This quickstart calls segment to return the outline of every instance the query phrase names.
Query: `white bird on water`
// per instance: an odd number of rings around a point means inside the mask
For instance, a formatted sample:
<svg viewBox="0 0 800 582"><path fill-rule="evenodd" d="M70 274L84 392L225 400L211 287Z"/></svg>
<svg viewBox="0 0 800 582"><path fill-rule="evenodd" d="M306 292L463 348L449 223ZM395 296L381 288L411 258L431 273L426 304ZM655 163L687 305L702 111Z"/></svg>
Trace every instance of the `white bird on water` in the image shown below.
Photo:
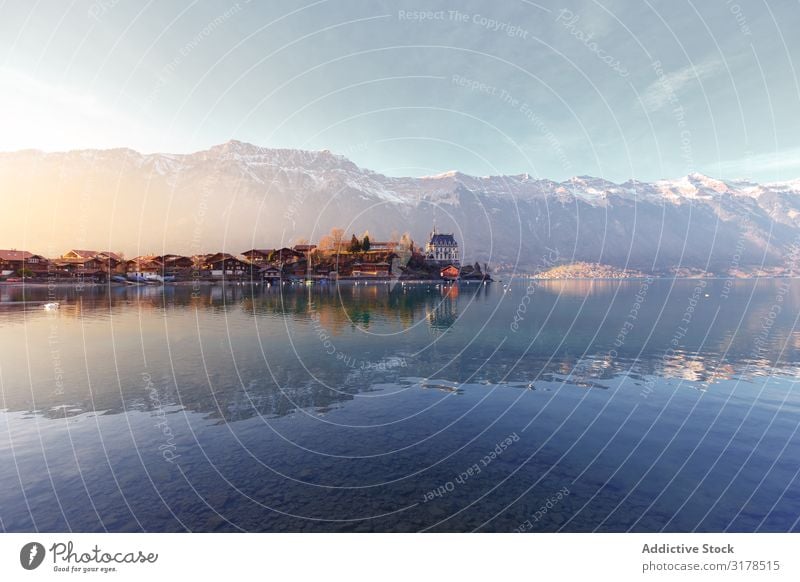
<svg viewBox="0 0 800 582"><path fill-rule="evenodd" d="M50 302L43 305L43 309L50 311L59 309L60 305L58 302Z"/></svg>

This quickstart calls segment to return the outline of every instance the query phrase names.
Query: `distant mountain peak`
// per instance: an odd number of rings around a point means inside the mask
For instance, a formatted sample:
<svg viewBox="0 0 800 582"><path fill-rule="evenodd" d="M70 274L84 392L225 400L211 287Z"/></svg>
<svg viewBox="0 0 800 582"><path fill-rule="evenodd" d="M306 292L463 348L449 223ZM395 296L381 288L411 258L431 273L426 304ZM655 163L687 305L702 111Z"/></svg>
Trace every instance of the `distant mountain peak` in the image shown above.
<svg viewBox="0 0 800 582"><path fill-rule="evenodd" d="M728 184L723 181L703 174L698 172L692 172L687 175L686 179L707 188L710 188L718 192L724 192L729 190Z"/></svg>
<svg viewBox="0 0 800 582"><path fill-rule="evenodd" d="M421 176L420 179L427 180L439 180L453 178L459 178L465 175L456 170L450 170L438 174Z"/></svg>
<svg viewBox="0 0 800 582"><path fill-rule="evenodd" d="M220 144L212 146L207 150L210 153L218 155L245 154L251 155L263 153L266 149L250 143L232 139Z"/></svg>

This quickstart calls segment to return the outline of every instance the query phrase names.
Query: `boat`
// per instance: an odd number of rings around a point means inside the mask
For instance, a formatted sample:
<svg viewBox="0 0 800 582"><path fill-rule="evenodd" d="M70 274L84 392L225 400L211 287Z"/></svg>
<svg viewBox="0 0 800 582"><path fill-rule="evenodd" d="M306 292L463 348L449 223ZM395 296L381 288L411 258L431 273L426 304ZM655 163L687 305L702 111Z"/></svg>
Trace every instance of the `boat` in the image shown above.
<svg viewBox="0 0 800 582"><path fill-rule="evenodd" d="M58 310L60 306L61 305L57 302L48 302L50 303L45 303L43 306L44 309L50 311Z"/></svg>
<svg viewBox="0 0 800 582"><path fill-rule="evenodd" d="M155 285L164 284L164 278L159 275L154 273L149 273L133 272L127 274L127 280L134 283L141 283Z"/></svg>
<svg viewBox="0 0 800 582"><path fill-rule="evenodd" d="M128 281L126 277L121 275L115 275L111 277L111 281L117 283L127 283Z"/></svg>

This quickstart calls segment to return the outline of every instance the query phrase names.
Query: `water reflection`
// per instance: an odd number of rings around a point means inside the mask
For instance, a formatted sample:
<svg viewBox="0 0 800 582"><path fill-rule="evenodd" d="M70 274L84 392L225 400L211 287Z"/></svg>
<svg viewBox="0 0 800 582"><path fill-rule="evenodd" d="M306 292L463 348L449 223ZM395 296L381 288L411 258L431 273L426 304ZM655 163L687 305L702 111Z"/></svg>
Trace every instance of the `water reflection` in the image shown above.
<svg viewBox="0 0 800 582"><path fill-rule="evenodd" d="M655 281L642 299L640 281L537 282L525 313L518 311L524 296L532 293L526 281L503 289L500 285L384 284L241 286L169 287L0 288L0 343L5 380L5 408L14 411L30 411L54 419L95 411L111 414L129 410L153 410L142 388L142 373L151 375L159 391L159 404L201 413L224 423L258 416L281 417L303 408L321 415L355 398L367 396L379 385L407 385L406 377L418 377L417 390L449 385L446 392L458 395L462 383L536 389L536 382L551 382L575 389L607 389L611 380L625 375L645 390L653 378L674 380L694 390L708 390L721 381L775 374L796 375L800 337L792 325L800 297L800 284L792 282L784 293L779 314L773 307L785 281L736 282L732 290L721 281L707 282L687 324L683 322L697 285L691 281ZM37 302L59 300L61 310L45 313ZM515 331L510 325L516 315L520 324ZM752 338L762 337L756 350Z"/></svg>
<svg viewBox="0 0 800 582"><path fill-rule="evenodd" d="M25 289L0 287L0 384L3 400L0 422L10 444L0 449L0 490L3 527L9 531L230 531L240 529L266 531L453 531L518 529L557 491L568 485L571 494L534 525L541 531L656 531L789 530L797 527L797 416L800 406L794 387L800 339L794 327L800 284L767 280L738 282L654 281L644 290L640 281L476 285L371 285L244 287L88 288ZM495 450L512 434L519 437L476 476L439 498L423 502L427 493L451 481ZM61 310L44 312L42 300L59 300Z"/></svg>

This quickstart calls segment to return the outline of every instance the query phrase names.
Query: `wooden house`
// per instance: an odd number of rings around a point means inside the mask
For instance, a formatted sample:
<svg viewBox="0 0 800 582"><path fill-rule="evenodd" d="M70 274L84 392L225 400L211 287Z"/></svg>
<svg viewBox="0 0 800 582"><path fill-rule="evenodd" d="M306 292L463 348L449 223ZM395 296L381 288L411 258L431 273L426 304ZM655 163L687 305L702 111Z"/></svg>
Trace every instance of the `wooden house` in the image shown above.
<svg viewBox="0 0 800 582"><path fill-rule="evenodd" d="M192 258L190 257L180 255L168 254L163 257L161 262L164 266L165 271L171 271L188 270L192 268L195 264Z"/></svg>
<svg viewBox="0 0 800 582"><path fill-rule="evenodd" d="M168 265L175 268L191 268L194 264L193 258L185 256L174 254L167 254L161 257L161 262L166 266Z"/></svg>
<svg viewBox="0 0 800 582"><path fill-rule="evenodd" d="M267 266L262 268L260 273L263 280L269 282L276 282L281 280L281 276L282 274L280 269L272 265Z"/></svg>
<svg viewBox="0 0 800 582"><path fill-rule="evenodd" d="M49 268L49 262L45 257L28 252L29 251L10 250L0 250L0 275L6 277L19 275L24 272L28 272L29 275L36 277L46 276Z"/></svg>
<svg viewBox="0 0 800 582"><path fill-rule="evenodd" d="M110 273L121 270L122 258L116 253L109 251L101 251L72 249L63 254L59 259L54 260L54 264L74 277L91 278L104 281Z"/></svg>
<svg viewBox="0 0 800 582"><path fill-rule="evenodd" d="M68 251L61 256L60 259L67 262L82 263L92 260L98 253L98 251L92 250L77 250L73 249Z"/></svg>
<svg viewBox="0 0 800 582"><path fill-rule="evenodd" d="M96 254L93 258L98 263L98 268L106 272L106 273L119 272L125 263L119 255L115 253L107 251L103 251Z"/></svg>
<svg viewBox="0 0 800 582"><path fill-rule="evenodd" d="M283 271L288 277L296 279L299 278L306 278L308 274L308 263L304 258L296 261L283 265Z"/></svg>
<svg viewBox="0 0 800 582"><path fill-rule="evenodd" d="M126 273L130 274L149 275L161 275L164 269L163 264L159 261L159 257L151 256L140 256L126 262Z"/></svg>
<svg viewBox="0 0 800 582"><path fill-rule="evenodd" d="M317 248L317 245L311 244L301 244L293 246L293 250L307 257L310 254Z"/></svg>
<svg viewBox="0 0 800 582"><path fill-rule="evenodd" d="M272 257L269 261L281 264L288 264L293 263L305 258L304 254L288 247L284 247L273 252Z"/></svg>
<svg viewBox="0 0 800 582"><path fill-rule="evenodd" d="M242 256L246 258L250 262L256 265L266 265L270 260L270 258L275 251L272 249L252 249L242 253Z"/></svg>
<svg viewBox="0 0 800 582"><path fill-rule="evenodd" d="M370 263L354 262L352 266L352 276L356 278L384 278L389 276L390 267L387 262Z"/></svg>
<svg viewBox="0 0 800 582"><path fill-rule="evenodd" d="M201 265L201 269L210 272L211 277L215 279L244 279L250 277L252 270L252 264L237 258L227 253L216 253L205 258Z"/></svg>
<svg viewBox="0 0 800 582"><path fill-rule="evenodd" d="M99 258L97 258L98 252L91 250L70 250L65 253L59 258L52 261L56 268L74 278L87 279L103 278L106 274L103 261Z"/></svg>

